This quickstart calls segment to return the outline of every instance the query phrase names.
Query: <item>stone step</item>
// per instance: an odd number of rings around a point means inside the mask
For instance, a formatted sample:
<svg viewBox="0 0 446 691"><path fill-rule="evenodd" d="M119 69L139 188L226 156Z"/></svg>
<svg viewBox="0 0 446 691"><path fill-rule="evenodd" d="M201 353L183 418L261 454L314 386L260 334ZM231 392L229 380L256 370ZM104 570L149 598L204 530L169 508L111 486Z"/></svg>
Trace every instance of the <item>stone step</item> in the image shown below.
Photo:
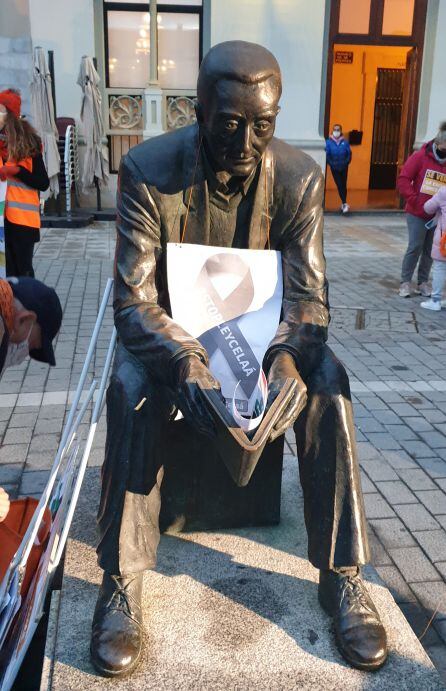
<svg viewBox="0 0 446 691"><path fill-rule="evenodd" d="M288 456L285 465L281 525L274 527L162 536L157 571L147 573L145 578L144 603L147 642L142 662L134 674L119 683L119 688L126 689L241 691L282 689L329 690L388 689L431 691L446 688L393 598L370 566L365 571L365 576L388 633L391 653L387 665L377 673L366 673L350 668L339 654L333 642L330 619L322 612L317 599L317 571L306 561L306 540L296 460ZM68 545L54 646L48 646L41 691L106 690L116 683L96 675L89 661L89 635L100 576L95 557L95 512L99 489L99 470L91 468L86 477Z"/></svg>

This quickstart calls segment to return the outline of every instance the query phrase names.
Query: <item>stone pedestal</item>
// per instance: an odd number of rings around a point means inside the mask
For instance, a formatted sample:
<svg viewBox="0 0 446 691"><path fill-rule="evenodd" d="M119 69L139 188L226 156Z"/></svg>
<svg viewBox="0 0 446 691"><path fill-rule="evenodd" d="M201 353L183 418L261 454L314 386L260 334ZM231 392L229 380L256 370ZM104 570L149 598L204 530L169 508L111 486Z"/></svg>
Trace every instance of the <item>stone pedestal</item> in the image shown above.
<svg viewBox="0 0 446 691"><path fill-rule="evenodd" d="M280 522L280 507L284 437L279 438L266 446L247 487L237 487L211 442L193 432L182 420L171 423L168 436L169 443L164 456L164 477L161 490L162 498L160 521L161 529L175 531L234 528L275 525Z"/></svg>
<svg viewBox="0 0 446 691"><path fill-rule="evenodd" d="M184 691L206 690L219 691L275 690L338 691L413 689L419 691L441 691L444 685L398 606L372 569L365 570L368 585L388 633L390 656L385 668L373 674L352 669L339 654L334 643L330 620L319 607L317 596L318 573L306 560L307 543L296 459L288 456L284 465L281 524L273 527L168 535L161 538L157 571L146 572L143 600L146 645L140 665L133 675L117 683L116 688L129 690ZM96 541L95 515L99 494L99 471L91 468L85 478L67 550L64 576L59 607L56 601L50 627L56 627L55 636L49 639L41 689L47 691L109 690L115 682L96 676L89 660L89 641L92 619L101 573L96 564L94 545Z"/></svg>

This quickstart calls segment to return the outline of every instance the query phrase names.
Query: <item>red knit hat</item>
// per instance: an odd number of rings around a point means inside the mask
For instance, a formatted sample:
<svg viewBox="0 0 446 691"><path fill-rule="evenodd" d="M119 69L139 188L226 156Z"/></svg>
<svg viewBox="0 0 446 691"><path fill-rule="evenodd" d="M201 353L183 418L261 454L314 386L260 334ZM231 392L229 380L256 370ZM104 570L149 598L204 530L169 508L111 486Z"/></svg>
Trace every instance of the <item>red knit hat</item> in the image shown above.
<svg viewBox="0 0 446 691"><path fill-rule="evenodd" d="M10 111L16 118L20 117L21 103L21 97L19 93L13 90L8 89L0 93L0 104L4 105L8 111Z"/></svg>

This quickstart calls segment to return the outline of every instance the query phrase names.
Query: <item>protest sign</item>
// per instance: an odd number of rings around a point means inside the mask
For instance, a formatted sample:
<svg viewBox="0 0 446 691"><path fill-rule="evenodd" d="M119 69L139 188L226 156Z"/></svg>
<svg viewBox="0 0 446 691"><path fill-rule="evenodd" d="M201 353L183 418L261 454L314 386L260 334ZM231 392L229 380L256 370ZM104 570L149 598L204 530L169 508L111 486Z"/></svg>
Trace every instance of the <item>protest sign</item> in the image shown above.
<svg viewBox="0 0 446 691"><path fill-rule="evenodd" d="M425 175L421 189L421 193L431 195L431 196L437 193L442 186L446 185L446 174L436 170L426 169Z"/></svg>
<svg viewBox="0 0 446 691"><path fill-rule="evenodd" d="M281 257L279 252L267 250L250 250L186 244L169 243L167 247L167 269L172 318L204 346L210 358L210 370L221 385L223 395L231 412L235 409L236 421L246 429L252 429L261 421L267 393L262 367L263 358L269 344L277 330L280 318L282 302L282 280ZM244 425L238 414L246 420L254 419Z"/></svg>

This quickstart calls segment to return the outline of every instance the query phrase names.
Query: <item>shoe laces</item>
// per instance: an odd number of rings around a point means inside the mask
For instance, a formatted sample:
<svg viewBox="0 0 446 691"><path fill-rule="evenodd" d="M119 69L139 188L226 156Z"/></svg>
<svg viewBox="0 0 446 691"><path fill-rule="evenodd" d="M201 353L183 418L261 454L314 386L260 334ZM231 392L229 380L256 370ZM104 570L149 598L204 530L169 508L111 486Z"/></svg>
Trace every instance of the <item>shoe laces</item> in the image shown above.
<svg viewBox="0 0 446 691"><path fill-rule="evenodd" d="M344 599L345 600L349 609L356 607L359 604L366 610L372 614L376 614L370 606L368 596L363 582L358 574L355 575L345 577L341 587L341 605Z"/></svg>
<svg viewBox="0 0 446 691"><path fill-rule="evenodd" d="M137 577L128 580L124 583L122 578L112 575L111 577L116 584L116 588L113 592L107 604L107 609L111 609L122 612L134 620L132 605L137 608L139 607L138 601L128 591L129 587Z"/></svg>

